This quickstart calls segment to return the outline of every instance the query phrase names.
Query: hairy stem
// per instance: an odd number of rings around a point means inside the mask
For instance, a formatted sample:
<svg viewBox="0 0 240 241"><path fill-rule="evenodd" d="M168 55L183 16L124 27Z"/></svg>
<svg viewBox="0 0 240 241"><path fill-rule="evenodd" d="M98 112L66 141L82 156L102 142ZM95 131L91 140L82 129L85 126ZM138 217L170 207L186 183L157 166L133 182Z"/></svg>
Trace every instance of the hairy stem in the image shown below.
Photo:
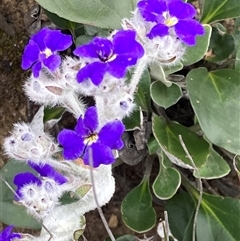
<svg viewBox="0 0 240 241"><path fill-rule="evenodd" d="M129 93L132 97L133 96L137 86L145 69L146 69L148 63L147 58L148 57L145 57L141 58L135 68L134 73L131 79L131 81L129 85L129 91L130 89Z"/></svg>
<svg viewBox="0 0 240 241"><path fill-rule="evenodd" d="M98 211L104 226L111 240L111 241L115 241L115 239L109 227L102 210L99 204L97 196L96 189L94 183L93 166L92 150L90 148L89 152L89 156L90 172L91 180L92 184L92 188L94 196L95 201L97 206L97 209Z"/></svg>

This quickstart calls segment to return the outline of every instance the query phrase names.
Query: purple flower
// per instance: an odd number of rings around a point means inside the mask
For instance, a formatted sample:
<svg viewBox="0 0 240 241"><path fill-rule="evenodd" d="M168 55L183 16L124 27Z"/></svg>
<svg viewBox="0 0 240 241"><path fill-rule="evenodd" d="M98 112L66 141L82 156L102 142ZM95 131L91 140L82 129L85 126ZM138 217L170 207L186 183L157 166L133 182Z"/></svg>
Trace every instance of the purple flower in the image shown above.
<svg viewBox="0 0 240 241"><path fill-rule="evenodd" d="M18 200L18 199L23 197L21 190L24 186L31 184L31 185L34 184L38 186L41 186L43 181L38 178L32 173L28 172L23 172L25 173L20 173L16 175L15 176L13 182L17 187L16 193L19 195L14 198ZM29 161L28 160L28 164L43 177L47 177L53 179L56 183L60 185L65 183L68 181L67 180L63 175L59 173L51 166L47 164L42 165L38 165Z"/></svg>
<svg viewBox="0 0 240 241"><path fill-rule="evenodd" d="M22 69L26 70L31 67L35 78L37 78L42 67L42 65L48 68L52 72L56 70L60 66L61 62L61 57L56 52L65 50L71 46L72 42L72 38L68 35L62 34L60 30L51 30L47 28L44 28L32 36L28 44L25 48L22 58L22 66L21 64Z"/></svg>
<svg viewBox="0 0 240 241"><path fill-rule="evenodd" d="M182 0L143 0L138 3L138 7L141 14L143 18L147 21L151 22L156 23L147 35L151 39L158 36L162 37L170 34L175 33L177 37L187 45L192 46L196 44L196 35L204 35L204 29L202 25L196 20L192 19L196 14L196 10L191 4L183 2Z"/></svg>
<svg viewBox="0 0 240 241"><path fill-rule="evenodd" d="M12 232L13 226L9 226L7 227L3 230L0 233L0 241L11 241L16 239L20 239L21 237L22 236L18 233L16 233Z"/></svg>
<svg viewBox="0 0 240 241"><path fill-rule="evenodd" d="M107 72L113 76L117 78L121 78L125 76L128 67L136 64L137 60L143 56L144 50L140 43L135 40L136 36L135 32L130 30L126 31L122 30L116 33L113 37L111 42L109 39L98 37L94 38L94 40L88 44L78 47L74 52L75 55L88 59L90 63L81 69L80 70L77 75L77 79L79 83L89 78L90 78L95 85L99 85L102 81L104 76Z"/></svg>
<svg viewBox="0 0 240 241"><path fill-rule="evenodd" d="M112 151L112 149L120 150L124 145L121 139L121 136L125 129L124 125L120 120L116 120L112 122L105 124L98 132L98 117L96 107L93 106L87 109L83 118L81 115L74 130L64 130L59 133L58 138L59 143L63 146L63 155L65 159L73 160L82 157L85 165L89 165L89 151L91 147L92 158L93 160L93 167L97 167L101 164L112 164L115 160Z"/></svg>
<svg viewBox="0 0 240 241"><path fill-rule="evenodd" d="M16 175L15 176L13 182L17 187L17 188L16 192L18 196L15 196L15 199L18 200L22 198L23 198L23 193L22 195L21 189L25 186L29 184L34 184L41 187L42 181L38 178L32 173L28 172L23 172L25 173L20 173Z"/></svg>
<svg viewBox="0 0 240 241"><path fill-rule="evenodd" d="M52 179L56 182L61 185L62 184L66 183L67 181L66 177L56 171L53 167L48 164L40 165L38 165L30 161L29 160L28 164L43 177L47 177Z"/></svg>

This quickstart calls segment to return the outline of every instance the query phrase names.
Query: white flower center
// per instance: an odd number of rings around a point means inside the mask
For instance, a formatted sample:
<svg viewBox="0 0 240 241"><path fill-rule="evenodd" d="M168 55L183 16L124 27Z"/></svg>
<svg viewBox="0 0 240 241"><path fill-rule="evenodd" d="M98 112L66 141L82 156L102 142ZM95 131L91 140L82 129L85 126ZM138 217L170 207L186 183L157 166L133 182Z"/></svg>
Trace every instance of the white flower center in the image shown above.
<svg viewBox="0 0 240 241"><path fill-rule="evenodd" d="M89 144L90 145L94 143L98 140L98 136L97 133L94 133L84 139L84 143L85 145Z"/></svg>
<svg viewBox="0 0 240 241"><path fill-rule="evenodd" d="M175 17L171 17L169 13L170 12L164 12L163 15L165 19L164 24L169 27L171 27L177 24L178 23L178 19Z"/></svg>
<svg viewBox="0 0 240 241"><path fill-rule="evenodd" d="M47 58L52 55L52 51L50 49L46 48L43 53L46 55L46 59Z"/></svg>

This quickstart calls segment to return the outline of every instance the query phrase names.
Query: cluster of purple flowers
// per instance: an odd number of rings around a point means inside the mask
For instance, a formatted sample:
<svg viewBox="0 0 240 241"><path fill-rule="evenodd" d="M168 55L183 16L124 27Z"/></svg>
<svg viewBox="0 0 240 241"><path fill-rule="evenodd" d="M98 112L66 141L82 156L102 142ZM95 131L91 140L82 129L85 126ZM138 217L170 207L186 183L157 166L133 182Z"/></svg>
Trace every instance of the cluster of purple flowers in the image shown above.
<svg viewBox="0 0 240 241"><path fill-rule="evenodd" d="M118 88L114 93L120 101L121 108L128 113L129 109L128 103L132 102L133 96L129 96L130 91L126 91L122 86L123 80L130 67L136 66L139 60L146 55L148 51L137 31L128 29L113 32L108 38L96 37L90 42L75 49L72 53L79 58L80 64L72 67L77 86L91 82L91 87L101 90L100 86L103 82L108 84L112 80L119 80ZM74 130L63 129L58 135L58 142L63 148L63 157L68 160L82 159L85 165L92 165L95 169L102 164L107 165L111 164L116 160L112 150L120 150L125 145L121 139L125 127L121 120L124 115L109 118L100 121L99 111L96 106L92 106L79 116ZM196 35L204 35L204 27L194 19L196 11L192 5L181 0L143 0L138 2L136 12L140 15L143 26L147 26L144 32L144 37L151 41L161 38L166 42L166 36L172 37L181 44L192 46L196 44ZM69 182L67 178L56 170L50 165L26 160L29 166L33 168L40 176L37 176L30 172L20 173L16 175L13 182L17 186L15 199L26 206L33 207L32 211L43 217L53 206L58 204L58 198L64 193L58 188ZM55 74L56 80L63 71L62 61L58 52L67 50L72 44L72 37L57 30L45 28L32 36L24 51L22 58L22 69L26 70L31 68L35 79L41 82L41 70L46 74ZM52 86L47 83L46 89L57 96L62 96L62 100L56 103L65 103L69 106L67 95L75 84L63 84L66 88L66 95L62 95L63 88ZM0 233L0 241L10 241L21 238L20 234L12 232L13 226L9 226ZM32 140L32 136L24 134L21 137L24 142ZM38 203L38 197L35 196L39 190L43 203ZM34 89L40 89L39 82L33 81ZM42 143L43 148L49 144L41 138ZM71 77L72 72L65 74L66 79ZM126 96L128 101L121 100L122 96ZM114 82L109 89L118 84ZM102 103L108 103L103 98ZM101 89L108 89L104 85ZM126 93L122 95L123 88ZM75 66L79 66L76 72Z"/></svg>
<svg viewBox="0 0 240 241"><path fill-rule="evenodd" d="M90 79L95 86L100 85L103 80L105 75L109 74L115 78L124 78L129 67L136 65L137 61L146 54L144 48L137 40L137 33L133 30L121 30L115 32L108 38L96 37L89 43L76 48L73 53L82 59L82 65L76 76L76 81L80 84ZM124 127L120 119L106 124L98 131L98 117L96 108L90 107L86 112L84 116L80 116L75 130L64 130L59 134L58 139L59 143L63 146L63 154L66 159L75 159L79 157L83 158L85 164L89 164L89 148L91 147L94 161L93 166L97 167L101 164L111 164L114 160L112 149L121 149L123 146L121 139ZM143 19L152 25L151 30L146 35L149 39L153 39L157 37L163 37L169 35L174 35L184 43L191 46L196 43L196 36L204 34L204 27L198 22L192 18L196 15L196 11L192 5L181 0L144 0L137 3L137 8ZM42 68L52 72L61 66L61 59L57 52L65 50L72 45L72 40L70 36L63 34L58 30L52 30L45 28L32 37L25 49L22 59L22 68L27 69L32 68L34 77L38 77Z"/></svg>

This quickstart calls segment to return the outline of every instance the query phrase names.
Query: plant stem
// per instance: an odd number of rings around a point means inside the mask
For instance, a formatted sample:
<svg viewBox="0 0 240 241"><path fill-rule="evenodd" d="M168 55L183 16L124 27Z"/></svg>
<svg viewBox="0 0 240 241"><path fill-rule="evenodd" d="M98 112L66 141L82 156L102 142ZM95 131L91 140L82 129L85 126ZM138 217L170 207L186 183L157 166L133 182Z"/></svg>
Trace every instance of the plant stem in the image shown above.
<svg viewBox="0 0 240 241"><path fill-rule="evenodd" d="M184 143L181 135L179 135L179 139L182 146L187 156L191 162L192 165L198 177L197 179L198 181L199 195L197 195L198 197L198 202L197 204L195 213L193 223L192 241L195 241L196 237L196 230L197 218L199 211L202 200L203 190L202 183L199 172L191 156L188 151L187 147L186 147L185 143ZM190 194L194 195L194 192L196 196L196 192L195 190L187 181L185 184L187 183L189 185L185 186L187 190L188 190ZM184 181L183 184L184 185Z"/></svg>
<svg viewBox="0 0 240 241"><path fill-rule="evenodd" d="M148 63L147 58L148 57L144 57L140 59L134 71L134 73L131 79L131 81L129 85L129 90L130 90L129 94L132 96L133 96L137 86L145 69L146 69Z"/></svg>
<svg viewBox="0 0 240 241"><path fill-rule="evenodd" d="M116 241L108 225L102 210L100 206L97 198L96 189L94 183L93 166L93 164L92 151L90 147L89 152L89 156L90 172L91 180L92 184L92 188L94 196L95 201L97 206L97 209L98 211L104 226L111 240L112 241Z"/></svg>

